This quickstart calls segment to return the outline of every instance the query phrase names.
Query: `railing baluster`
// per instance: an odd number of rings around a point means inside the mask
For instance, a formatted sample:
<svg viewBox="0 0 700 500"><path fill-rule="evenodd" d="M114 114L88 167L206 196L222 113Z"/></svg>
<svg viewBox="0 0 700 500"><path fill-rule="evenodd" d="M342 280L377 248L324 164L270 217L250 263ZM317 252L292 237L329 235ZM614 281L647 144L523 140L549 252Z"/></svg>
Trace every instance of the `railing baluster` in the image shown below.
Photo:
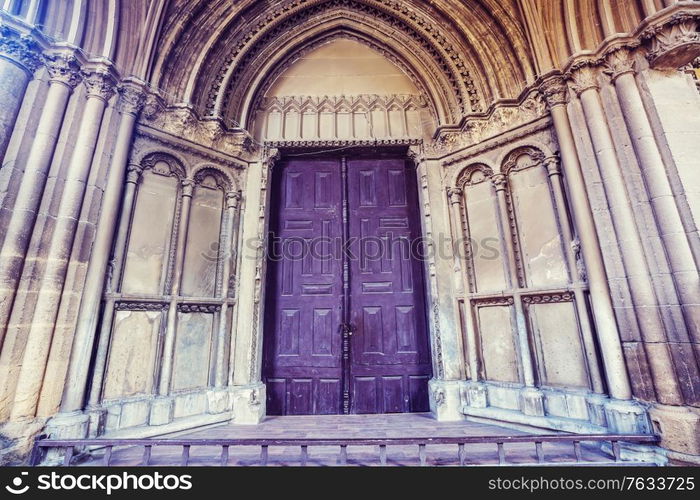
<svg viewBox="0 0 700 500"><path fill-rule="evenodd" d="M267 466L268 462L268 446L266 445L261 445L260 462L262 466Z"/></svg>
<svg viewBox="0 0 700 500"><path fill-rule="evenodd" d="M621 457L620 446L619 442L614 440L612 443L613 454L614 456L615 462L617 462L621 461Z"/></svg>
<svg viewBox="0 0 700 500"><path fill-rule="evenodd" d="M545 463L545 458L543 448L543 443L538 441L539 442L535 442L537 459L539 464Z"/></svg>
<svg viewBox="0 0 700 500"><path fill-rule="evenodd" d="M506 464L506 460L504 444L503 442L499 442L497 443L498 451L499 465L503 465Z"/></svg>
<svg viewBox="0 0 700 500"><path fill-rule="evenodd" d="M106 447L105 453L103 457L103 464L104 466L108 466L110 465L113 446L112 447L111 445Z"/></svg>
<svg viewBox="0 0 700 500"><path fill-rule="evenodd" d="M186 444L184 445L183 445L181 461L181 465L183 466L187 466L189 462L190 446L191 445Z"/></svg>
<svg viewBox="0 0 700 500"><path fill-rule="evenodd" d="M424 444L419 444L419 457L421 467L426 465L426 445Z"/></svg>
<svg viewBox="0 0 700 500"><path fill-rule="evenodd" d="M66 452L64 458L63 466L70 466L71 462L74 452L74 446L70 445L72 446L67 447Z"/></svg>
<svg viewBox="0 0 700 500"><path fill-rule="evenodd" d="M575 455L577 463L581 463L583 461L582 456L581 444L580 441L574 441L573 443Z"/></svg>
<svg viewBox="0 0 700 500"><path fill-rule="evenodd" d="M387 456L386 445L379 445L380 463L383 466L387 464Z"/></svg>
<svg viewBox="0 0 700 500"><path fill-rule="evenodd" d="M145 445L144 448L144 452L142 458L142 465L147 467L150 463L151 454L151 450L152 446L150 445Z"/></svg>
<svg viewBox="0 0 700 500"><path fill-rule="evenodd" d="M220 464L222 467L228 465L229 457L229 445L222 445L222 449L220 459Z"/></svg>
<svg viewBox="0 0 700 500"><path fill-rule="evenodd" d="M458 454L460 465L460 466L464 466L466 462L466 458L465 445L464 443L459 443L458 446Z"/></svg>
<svg viewBox="0 0 700 500"><path fill-rule="evenodd" d="M347 445L341 445L340 448L340 464L343 465L347 465Z"/></svg>
<svg viewBox="0 0 700 500"><path fill-rule="evenodd" d="M306 445L301 445L301 463L302 467L307 465L308 457L308 446Z"/></svg>

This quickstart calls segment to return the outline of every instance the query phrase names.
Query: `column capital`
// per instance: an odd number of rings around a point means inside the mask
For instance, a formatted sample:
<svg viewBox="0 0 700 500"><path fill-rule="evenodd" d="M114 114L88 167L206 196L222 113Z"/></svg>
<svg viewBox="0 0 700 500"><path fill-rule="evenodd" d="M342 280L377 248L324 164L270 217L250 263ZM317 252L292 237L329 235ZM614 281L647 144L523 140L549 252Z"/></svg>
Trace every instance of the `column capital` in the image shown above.
<svg viewBox="0 0 700 500"><path fill-rule="evenodd" d="M447 194L452 205L457 205L462 203L462 199L463 191L460 187L449 187L447 190Z"/></svg>
<svg viewBox="0 0 700 500"><path fill-rule="evenodd" d="M503 174L494 174L491 179L493 185L497 191L505 191L508 185L507 175Z"/></svg>
<svg viewBox="0 0 700 500"><path fill-rule="evenodd" d="M119 95L119 111L123 114L128 114L132 116L137 117L143 108L146 102L146 93L144 85L142 82L130 81L125 81L119 85L118 89Z"/></svg>
<svg viewBox="0 0 700 500"><path fill-rule="evenodd" d="M613 82L623 75L630 73L634 74L636 70L636 62L631 48L627 47L621 47L611 51L605 56L604 73L609 76Z"/></svg>
<svg viewBox="0 0 700 500"><path fill-rule="evenodd" d="M195 185L196 184L194 180L190 179L183 179L181 185L182 183L182 195L185 197L191 197L193 196L193 192Z"/></svg>
<svg viewBox="0 0 700 500"><path fill-rule="evenodd" d="M598 70L591 61L586 61L573 66L568 75L572 82L572 88L579 98L584 92L590 90L599 90L598 74Z"/></svg>
<svg viewBox="0 0 700 500"><path fill-rule="evenodd" d="M544 159L544 166L546 167L549 177L558 175L560 176L562 175L561 164L560 159L558 154L551 156Z"/></svg>
<svg viewBox="0 0 700 500"><path fill-rule="evenodd" d="M539 88L539 92L544 98L547 104L550 109L560 106L565 106L569 100L569 92L565 77L560 75L549 78L542 83Z"/></svg>
<svg viewBox="0 0 700 500"><path fill-rule="evenodd" d="M0 25L0 56L8 59L18 64L31 75L34 73L41 63L41 50L37 42L30 36L25 34L21 34L4 25Z"/></svg>
<svg viewBox="0 0 700 500"><path fill-rule="evenodd" d="M134 184L138 183L139 180L143 172L143 168L141 165L130 163L127 167L127 173L126 182Z"/></svg>
<svg viewBox="0 0 700 500"><path fill-rule="evenodd" d="M239 203L242 198L240 191L228 191L225 195L226 199L227 209L233 209L238 208Z"/></svg>
<svg viewBox="0 0 700 500"><path fill-rule="evenodd" d="M59 83L67 86L73 90L79 83L81 79L80 66L77 59L73 53L64 51L46 54L44 56L44 63L47 68L50 78L50 83Z"/></svg>
<svg viewBox="0 0 700 500"><path fill-rule="evenodd" d="M109 67L100 66L100 67L88 69L82 72L83 78L83 82L87 89L87 99L95 98L107 103L115 93L116 89L116 81Z"/></svg>
<svg viewBox="0 0 700 500"><path fill-rule="evenodd" d="M700 14L680 11L661 24L649 27L641 34L640 39L649 41L648 51L646 56L651 67L655 69L677 69L690 63L700 55L700 34L697 29L700 22Z"/></svg>

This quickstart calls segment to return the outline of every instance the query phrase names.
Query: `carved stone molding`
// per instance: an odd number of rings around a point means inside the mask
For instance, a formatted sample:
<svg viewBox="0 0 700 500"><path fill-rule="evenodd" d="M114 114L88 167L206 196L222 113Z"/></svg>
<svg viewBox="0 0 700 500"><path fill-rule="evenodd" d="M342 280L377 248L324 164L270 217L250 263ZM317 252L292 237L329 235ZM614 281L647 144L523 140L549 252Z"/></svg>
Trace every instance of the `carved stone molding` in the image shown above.
<svg viewBox="0 0 700 500"><path fill-rule="evenodd" d="M525 146L516 149L507 155L500 170L506 174L509 174L513 171L521 170L535 166L541 165L545 160L545 154L539 149L529 146ZM523 162L521 158L526 157L527 161Z"/></svg>
<svg viewBox="0 0 700 500"><path fill-rule="evenodd" d="M584 92L590 90L597 90L600 88L598 80L598 71L594 62L586 61L574 66L568 74L572 82L572 88L579 98Z"/></svg>
<svg viewBox="0 0 700 500"><path fill-rule="evenodd" d="M179 312L186 313L212 313L217 312L221 310L221 305L205 304L199 304L181 303L183 304L178 304L177 309Z"/></svg>
<svg viewBox="0 0 700 500"><path fill-rule="evenodd" d="M472 304L477 307L482 307L505 306L510 306L514 305L514 301L513 297L491 297L489 298L484 298L472 299Z"/></svg>
<svg viewBox="0 0 700 500"><path fill-rule="evenodd" d="M149 169L158 175L169 176L174 176L180 179L186 179L186 172L184 167L179 160L173 156L166 153L154 153L145 157L141 162L143 169Z"/></svg>
<svg viewBox="0 0 700 500"><path fill-rule="evenodd" d="M464 168L457 178L456 185L463 189L467 186L471 186L485 182L493 176L493 170L484 164L475 164Z"/></svg>
<svg viewBox="0 0 700 500"><path fill-rule="evenodd" d="M523 297L523 302L526 304L540 304L553 303L572 302L574 299L574 294L570 292L560 292L562 293L547 294L527 296Z"/></svg>
<svg viewBox="0 0 700 500"><path fill-rule="evenodd" d="M160 311L168 309L168 304L163 302L148 302L126 301L120 301L115 303L115 309L118 311Z"/></svg>
<svg viewBox="0 0 700 500"><path fill-rule="evenodd" d="M87 98L94 98L99 99L107 103L116 92L116 81L109 69L102 68L83 71L82 74L82 80L87 89Z"/></svg>
<svg viewBox="0 0 700 500"><path fill-rule="evenodd" d="M565 106L569 100L569 92L565 77L561 76L554 76L544 81L541 85L539 89L549 108L551 109L557 106Z"/></svg>
<svg viewBox="0 0 700 500"><path fill-rule="evenodd" d="M301 96L267 97L262 100L259 109L267 111L278 111L283 112L289 110L318 113L323 112L359 111L366 112L378 108L384 110L395 108L402 110L414 109L427 107L427 102L423 96L417 95L389 95L361 94L352 96Z"/></svg>
<svg viewBox="0 0 700 500"><path fill-rule="evenodd" d="M383 139L363 140L341 139L317 140L311 140L307 141L301 140L273 141L265 141L264 146L270 148L306 148L349 147L357 146L357 147L380 146L411 146L423 144L421 139L400 139Z"/></svg>
<svg viewBox="0 0 700 500"><path fill-rule="evenodd" d="M50 78L50 82L61 83L73 89L78 85L81 79L80 65L72 52L60 52L56 53L44 54L44 64L46 65Z"/></svg>
<svg viewBox="0 0 700 500"><path fill-rule="evenodd" d="M698 30L700 15L687 12L680 12L675 14L664 24L650 27L641 34L641 39L650 41L647 56L651 67L657 69L677 69L690 63L700 55L700 34Z"/></svg>
<svg viewBox="0 0 700 500"><path fill-rule="evenodd" d="M608 53L605 59L604 72L606 74L610 77L613 82L622 75L635 72L636 65L633 53L628 47L623 47Z"/></svg>
<svg viewBox="0 0 700 500"><path fill-rule="evenodd" d="M4 57L17 63L31 75L41 65L41 51L39 46L29 35L22 35L4 25L0 25L0 57Z"/></svg>

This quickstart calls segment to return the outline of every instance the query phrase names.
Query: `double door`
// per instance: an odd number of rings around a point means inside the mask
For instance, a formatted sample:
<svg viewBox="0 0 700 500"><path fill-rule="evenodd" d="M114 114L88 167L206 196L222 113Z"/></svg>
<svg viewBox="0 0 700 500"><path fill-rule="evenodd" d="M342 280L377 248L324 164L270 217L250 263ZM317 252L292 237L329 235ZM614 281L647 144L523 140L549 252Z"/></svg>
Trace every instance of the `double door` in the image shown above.
<svg viewBox="0 0 700 500"><path fill-rule="evenodd" d="M267 388L267 414L296 414L391 413L428 411L428 382L431 372L426 316L415 171L403 159L329 158L298 157L286 160L276 169L273 179L265 317L263 377Z"/></svg>

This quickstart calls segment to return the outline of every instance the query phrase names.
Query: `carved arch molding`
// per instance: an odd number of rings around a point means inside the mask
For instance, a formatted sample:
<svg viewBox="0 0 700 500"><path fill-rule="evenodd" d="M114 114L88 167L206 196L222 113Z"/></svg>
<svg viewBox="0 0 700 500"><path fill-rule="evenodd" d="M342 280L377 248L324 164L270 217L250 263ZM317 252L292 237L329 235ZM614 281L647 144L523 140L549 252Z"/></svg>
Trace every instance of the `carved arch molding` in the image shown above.
<svg viewBox="0 0 700 500"><path fill-rule="evenodd" d="M351 36L377 50L405 71L433 105L440 124L455 123L467 114L480 112L484 110L483 82L475 80L479 75L467 58L468 54L453 34L413 10L407 9L404 2L388 0L294 0L283 3L263 19L258 18L256 24L243 27L237 23L229 27L212 48L201 66L191 98L206 116L221 116L245 126L254 106L253 101L264 94L262 90L270 79L260 77L274 71L279 65L288 66L310 47L331 36Z"/></svg>

